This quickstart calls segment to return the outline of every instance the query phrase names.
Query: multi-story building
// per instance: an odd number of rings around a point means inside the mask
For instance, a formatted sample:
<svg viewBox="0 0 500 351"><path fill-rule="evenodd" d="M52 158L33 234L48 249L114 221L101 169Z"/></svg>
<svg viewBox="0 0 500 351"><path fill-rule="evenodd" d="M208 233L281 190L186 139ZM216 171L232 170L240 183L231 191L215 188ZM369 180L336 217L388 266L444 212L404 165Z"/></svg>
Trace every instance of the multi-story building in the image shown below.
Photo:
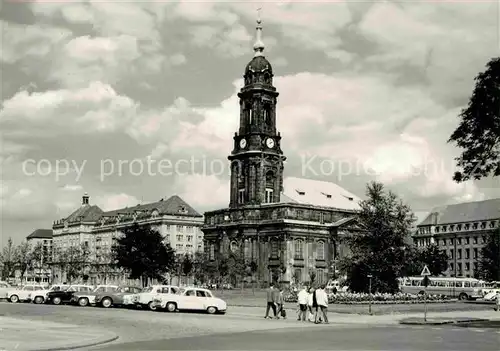
<svg viewBox="0 0 500 351"><path fill-rule="evenodd" d="M193 254L197 251L203 252L203 234L200 229L203 224L203 216L200 214L177 195L156 202L104 212L98 206L89 204L89 197L86 193L82 198L82 205L66 218L54 222L53 231L54 251L63 250L74 245L81 245L90 251L88 274L90 281L94 282L124 280L124 275L116 271L102 271L108 268L110 259L111 249L114 239L127 227L137 223L142 225L146 224L159 231L164 238L165 242L170 244L177 254ZM54 276L55 281L66 280L61 268Z"/></svg>
<svg viewBox="0 0 500 351"><path fill-rule="evenodd" d="M40 262L33 262L33 269L28 272L26 278L28 281L33 280L40 281L47 284L50 280L51 274L51 269L49 263L51 259L53 250L52 251L53 243L53 233L52 229L37 229L25 238L30 245L32 249L40 245L41 249Z"/></svg>
<svg viewBox="0 0 500 351"><path fill-rule="evenodd" d="M256 42L254 46L255 55L246 67L244 75L244 86L238 95L240 99L239 131L234 135L233 149L229 158L231 165L229 208L205 213L204 233L207 253L212 260L218 255L236 251L243 255L247 261L254 261L258 267L257 276L262 283L278 280L284 283L309 281L312 272L316 273L316 282L325 283L335 270L335 262L347 251L342 239L345 234L361 229L356 222L356 213L359 209L359 198L333 183L296 178L283 178L285 156L281 148L282 137L277 130L276 111L278 93L273 84L273 68L263 54L264 46L261 39L261 27L258 21Z"/></svg>
<svg viewBox="0 0 500 351"><path fill-rule="evenodd" d="M434 208L422 222L417 226L418 230L413 237L414 243L421 248L435 243L448 254L448 269L445 274L454 277L474 277L478 269L478 262L481 251L488 238L500 225L500 198L482 201L456 204Z"/></svg>

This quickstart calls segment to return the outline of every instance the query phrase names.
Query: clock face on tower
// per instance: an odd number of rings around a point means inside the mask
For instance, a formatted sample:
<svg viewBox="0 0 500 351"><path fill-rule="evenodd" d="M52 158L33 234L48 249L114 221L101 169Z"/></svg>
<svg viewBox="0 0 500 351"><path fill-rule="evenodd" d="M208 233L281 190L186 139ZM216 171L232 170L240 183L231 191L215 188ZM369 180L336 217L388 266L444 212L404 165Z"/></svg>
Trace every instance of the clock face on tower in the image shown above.
<svg viewBox="0 0 500 351"><path fill-rule="evenodd" d="M244 149L246 147L247 143L245 139L241 139L239 145L241 149Z"/></svg>
<svg viewBox="0 0 500 351"><path fill-rule="evenodd" d="M267 138L266 142L266 146L269 148L274 148L275 143L273 139L271 138Z"/></svg>

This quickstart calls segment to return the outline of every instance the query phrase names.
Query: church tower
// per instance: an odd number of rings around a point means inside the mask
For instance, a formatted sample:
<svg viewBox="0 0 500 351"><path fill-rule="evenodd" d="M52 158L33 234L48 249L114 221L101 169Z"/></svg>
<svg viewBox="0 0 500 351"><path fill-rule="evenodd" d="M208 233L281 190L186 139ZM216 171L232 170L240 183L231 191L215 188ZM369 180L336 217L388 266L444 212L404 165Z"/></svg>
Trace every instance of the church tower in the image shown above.
<svg viewBox="0 0 500 351"><path fill-rule="evenodd" d="M254 45L255 55L246 67L244 77L244 86L238 94L240 101L240 123L239 130L234 136L234 146L233 150L228 158L231 162L230 201L229 207L233 208L241 206L280 202L280 195L283 189L283 163L285 158L281 149L281 137L276 128L276 108L278 93L273 85L273 73L271 65L263 54L265 47L262 41L262 27L260 17L257 21L256 34L256 41Z"/></svg>

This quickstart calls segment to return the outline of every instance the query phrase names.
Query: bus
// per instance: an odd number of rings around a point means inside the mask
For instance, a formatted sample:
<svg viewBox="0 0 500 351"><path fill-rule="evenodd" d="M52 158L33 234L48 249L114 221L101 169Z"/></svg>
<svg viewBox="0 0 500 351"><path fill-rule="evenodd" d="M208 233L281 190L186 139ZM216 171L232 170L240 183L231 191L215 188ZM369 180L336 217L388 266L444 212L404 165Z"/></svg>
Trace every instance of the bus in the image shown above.
<svg viewBox="0 0 500 351"><path fill-rule="evenodd" d="M427 288L427 293L433 295L443 295L461 300L473 300L484 297L482 291L485 286L485 282L474 278L459 278L437 277L429 277L430 282ZM424 294L424 286L421 284L424 277L407 277L398 279L401 292L411 294Z"/></svg>

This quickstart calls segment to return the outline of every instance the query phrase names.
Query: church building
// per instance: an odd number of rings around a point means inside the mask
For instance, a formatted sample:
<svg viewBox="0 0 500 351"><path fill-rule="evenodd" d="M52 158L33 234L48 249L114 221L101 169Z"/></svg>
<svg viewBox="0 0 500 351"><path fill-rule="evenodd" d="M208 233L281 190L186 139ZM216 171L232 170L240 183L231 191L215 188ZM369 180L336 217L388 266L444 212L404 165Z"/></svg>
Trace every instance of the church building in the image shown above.
<svg viewBox="0 0 500 351"><path fill-rule="evenodd" d="M356 221L356 213L359 209L359 198L333 183L297 178L283 178L285 157L282 148L282 137L277 128L276 106L279 93L273 85L273 68L265 57L260 18L257 22L257 37L254 47L255 54L246 67L244 75L244 85L238 94L240 106L239 129L235 134L233 148L228 158L231 162L230 195L228 208L205 213L205 222L203 228L206 252L213 261L220 254L225 255L231 251L238 251L249 262L255 262L258 266L257 277L261 283L279 282L284 284L308 282L313 274L317 283L326 283L336 271L336 263L348 251L342 240L347 234L361 230Z"/></svg>

